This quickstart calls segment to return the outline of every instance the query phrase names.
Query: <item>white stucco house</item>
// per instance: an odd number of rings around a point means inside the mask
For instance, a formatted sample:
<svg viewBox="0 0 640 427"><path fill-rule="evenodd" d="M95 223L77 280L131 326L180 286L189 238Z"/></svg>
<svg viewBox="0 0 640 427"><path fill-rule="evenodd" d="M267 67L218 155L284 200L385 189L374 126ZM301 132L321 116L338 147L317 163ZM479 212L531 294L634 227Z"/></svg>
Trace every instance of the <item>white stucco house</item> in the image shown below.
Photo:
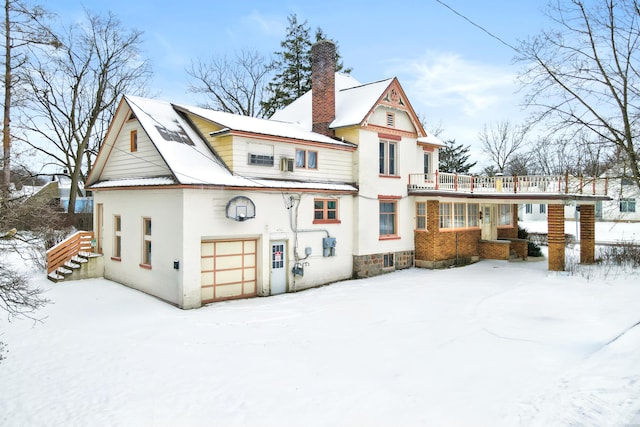
<svg viewBox="0 0 640 427"><path fill-rule="evenodd" d="M131 96L123 97L87 181L94 196L94 228L97 252L105 254L104 277L154 295L185 309L215 301L295 291L348 278L413 266L413 216L399 221L398 212L414 212L413 202L408 198L406 176L410 173L434 172L438 164L437 150L442 143L423 129L398 80L393 78L363 85L349 76L335 73L335 48L331 42L314 44L314 89L268 120L247 117L185 105Z"/></svg>
<svg viewBox="0 0 640 427"><path fill-rule="evenodd" d="M350 76L335 73L335 45L323 40L312 47L312 90L266 120L127 95L120 103L86 183L94 198L93 227L94 250L104 262L104 277L140 290L183 308L195 308L211 302L296 291L349 278L367 277L410 267L438 268L485 259L527 258L527 242L518 238L518 203L549 204L549 269L564 269L564 223L560 209L570 203L583 207L581 257L586 263L594 261L594 203L607 199L605 187L595 181L586 188L581 181L564 177L478 177L438 172L438 150L444 145L424 129L396 77L362 85ZM62 249L83 246L74 242L88 237L84 232L48 252L50 278L58 280L57 266L66 259Z"/></svg>

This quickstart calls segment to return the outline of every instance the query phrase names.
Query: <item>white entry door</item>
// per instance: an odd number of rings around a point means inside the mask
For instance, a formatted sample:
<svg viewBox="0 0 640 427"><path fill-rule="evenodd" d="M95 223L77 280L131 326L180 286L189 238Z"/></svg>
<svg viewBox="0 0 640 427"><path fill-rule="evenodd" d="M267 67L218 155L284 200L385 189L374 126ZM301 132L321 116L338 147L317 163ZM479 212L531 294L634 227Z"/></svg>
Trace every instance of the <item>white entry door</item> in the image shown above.
<svg viewBox="0 0 640 427"><path fill-rule="evenodd" d="M286 260L287 246L285 241L273 241L271 244L271 260L270 283L271 295L281 294L287 292L287 281Z"/></svg>
<svg viewBox="0 0 640 427"><path fill-rule="evenodd" d="M497 240L497 205L486 205L481 205L482 213L481 238L484 240Z"/></svg>

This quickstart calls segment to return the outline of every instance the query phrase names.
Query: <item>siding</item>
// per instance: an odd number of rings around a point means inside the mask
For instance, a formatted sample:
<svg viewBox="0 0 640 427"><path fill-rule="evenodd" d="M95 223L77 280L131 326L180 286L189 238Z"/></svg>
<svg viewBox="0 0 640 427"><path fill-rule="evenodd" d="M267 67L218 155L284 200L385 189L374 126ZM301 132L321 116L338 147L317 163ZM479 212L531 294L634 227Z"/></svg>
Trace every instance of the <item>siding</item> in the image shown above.
<svg viewBox="0 0 640 427"><path fill-rule="evenodd" d="M351 182L355 180L352 174L352 166L353 152L344 150L338 150L308 145L282 142L272 142L236 137L234 141L233 152L233 162L235 166L233 172L245 176L277 179L319 181L340 182ZM318 169L305 169L295 168L293 172L284 172L280 170L280 158L295 158L296 148L318 152ZM248 158L250 144L259 144L273 147L274 166L257 166L248 164Z"/></svg>
<svg viewBox="0 0 640 427"><path fill-rule="evenodd" d="M165 176L171 174L164 161L137 120L130 120L124 124L116 139L114 147L111 152L102 175L102 179L114 179L136 177L144 177ZM137 129L137 151L132 153L130 149L130 132Z"/></svg>
<svg viewBox="0 0 640 427"><path fill-rule="evenodd" d="M209 133L221 130L222 128L208 121L192 115L188 115L189 118L198 129L199 131L218 155L222 159L229 169L233 170L233 155L232 136L210 137Z"/></svg>

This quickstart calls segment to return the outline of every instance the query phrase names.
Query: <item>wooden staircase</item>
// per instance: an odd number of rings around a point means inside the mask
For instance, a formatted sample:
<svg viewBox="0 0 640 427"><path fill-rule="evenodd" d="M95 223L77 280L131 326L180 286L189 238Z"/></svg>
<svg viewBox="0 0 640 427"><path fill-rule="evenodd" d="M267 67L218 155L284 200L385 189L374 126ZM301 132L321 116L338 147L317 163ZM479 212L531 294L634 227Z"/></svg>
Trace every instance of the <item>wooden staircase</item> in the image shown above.
<svg viewBox="0 0 640 427"><path fill-rule="evenodd" d="M47 251L47 275L48 279L56 283L68 279L76 279L94 277L102 277L101 266L95 266L98 257L102 263L102 256L94 253L92 242L94 236L93 232L83 231L78 231L63 241L59 243Z"/></svg>

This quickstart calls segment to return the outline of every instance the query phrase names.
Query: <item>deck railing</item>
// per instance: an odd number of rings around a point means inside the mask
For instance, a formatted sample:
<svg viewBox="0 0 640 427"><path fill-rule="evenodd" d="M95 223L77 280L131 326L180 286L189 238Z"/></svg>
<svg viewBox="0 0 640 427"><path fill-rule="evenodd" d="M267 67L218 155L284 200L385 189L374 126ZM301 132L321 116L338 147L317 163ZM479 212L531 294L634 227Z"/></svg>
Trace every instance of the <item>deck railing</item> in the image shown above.
<svg viewBox="0 0 640 427"><path fill-rule="evenodd" d="M93 232L87 231L78 231L63 241L51 248L46 252L47 258L47 272L48 274L55 270L59 267L63 265L81 252L93 252L92 240L94 236Z"/></svg>
<svg viewBox="0 0 640 427"><path fill-rule="evenodd" d="M478 176L439 172L428 174L410 174L408 188L412 191L427 190L434 191L468 193L527 193L562 194L607 195L608 187L607 178L580 177L572 177L568 175L544 176Z"/></svg>

